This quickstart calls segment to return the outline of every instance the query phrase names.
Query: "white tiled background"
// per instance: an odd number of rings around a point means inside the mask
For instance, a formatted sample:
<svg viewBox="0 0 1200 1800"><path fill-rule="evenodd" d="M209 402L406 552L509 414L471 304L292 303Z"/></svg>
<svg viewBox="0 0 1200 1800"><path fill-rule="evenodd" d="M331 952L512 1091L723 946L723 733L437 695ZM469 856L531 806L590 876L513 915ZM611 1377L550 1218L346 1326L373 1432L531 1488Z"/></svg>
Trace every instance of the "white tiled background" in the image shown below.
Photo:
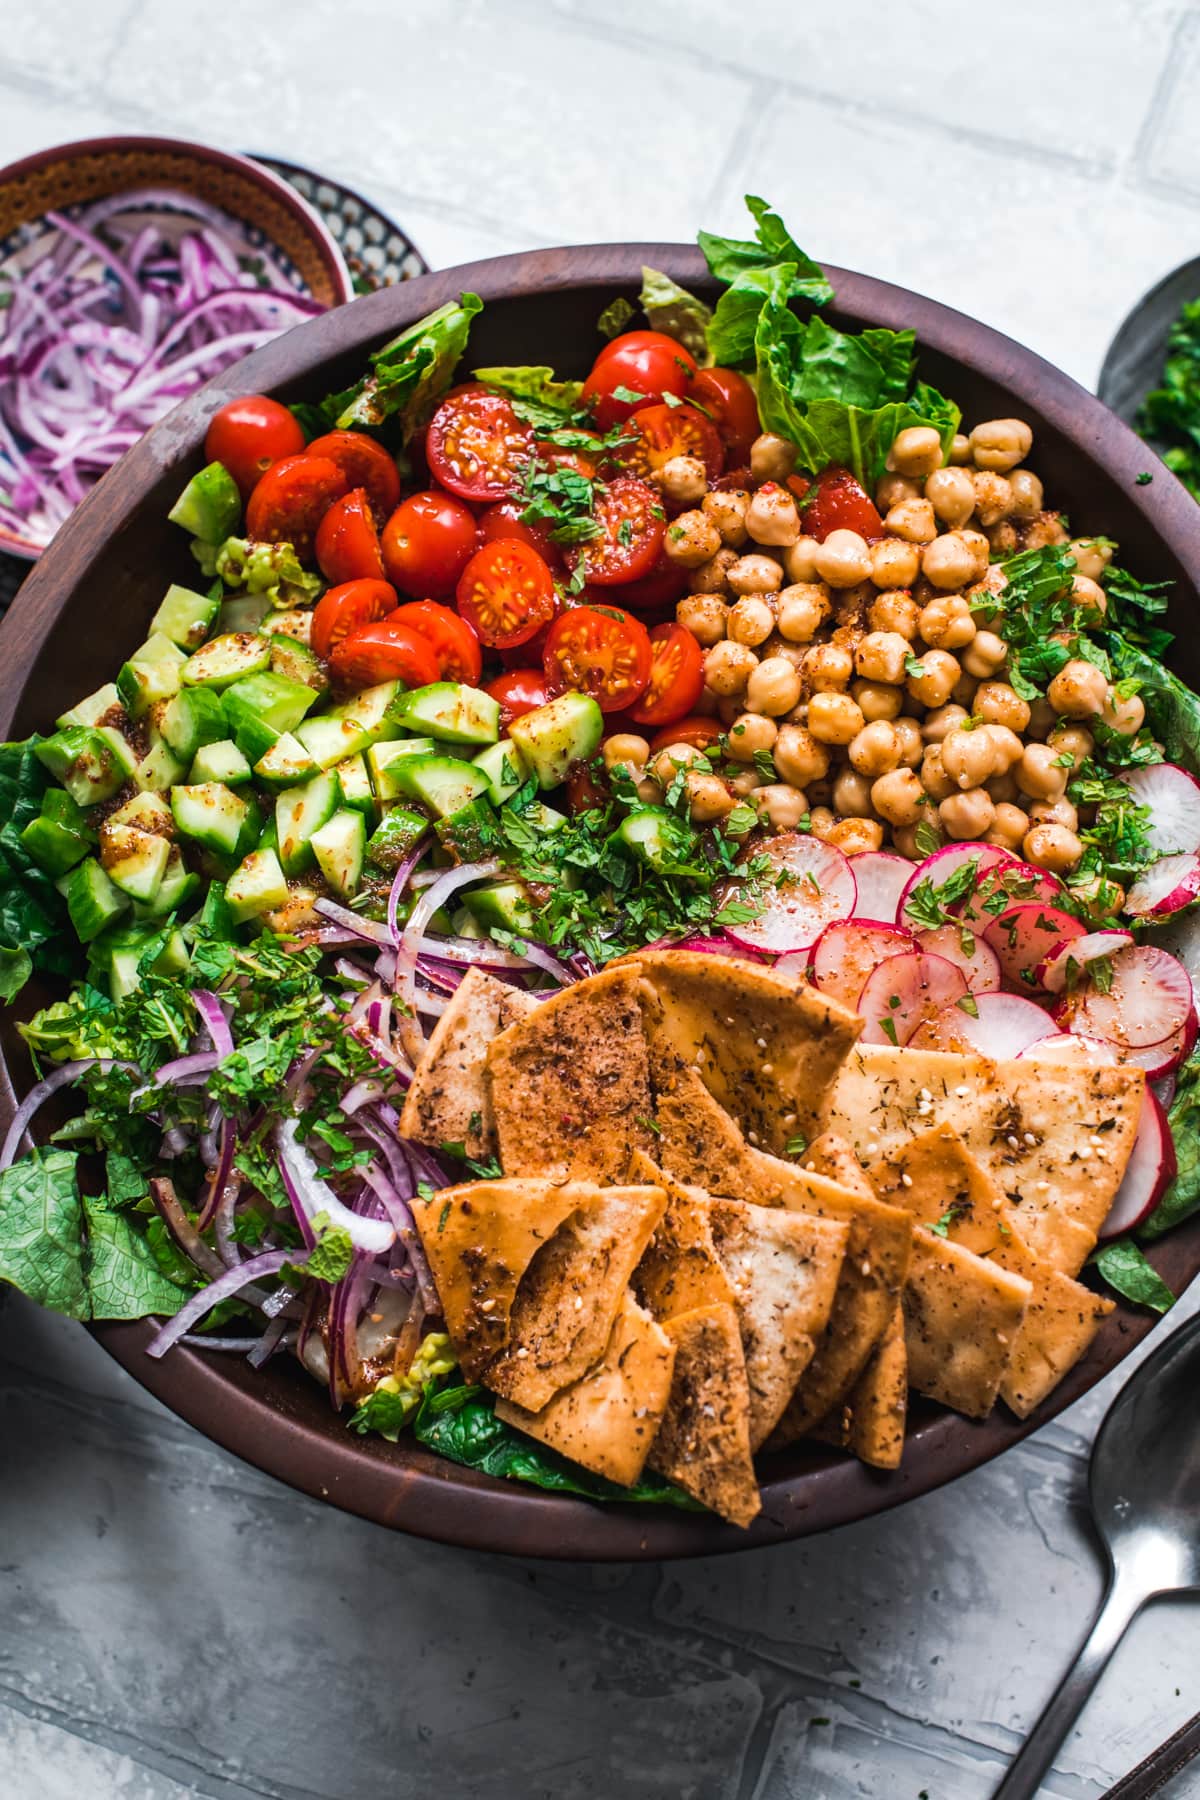
<svg viewBox="0 0 1200 1800"><path fill-rule="evenodd" d="M1052 1686L1100 1591L1100 1570L1083 1518L1086 1450L1113 1383L993 1467L888 1518L804 1545L714 1563L609 1571L506 1562L412 1543L314 1505L239 1465L157 1408L75 1329L14 1303L0 1311L0 1795L5 1800L425 1800L941 1800L985 1800ZM737 228L745 190L767 194L813 253L935 295L1012 333L1090 384L1118 321L1152 281L1200 249L1200 8L1177 0L907 0L343 0L0 0L0 163L52 142L109 131L162 131L272 152L337 173L391 209L436 266L542 243L692 236L697 225ZM1174 1603L1141 1620L1043 1792L1091 1800L1200 1704L1200 1614Z"/></svg>

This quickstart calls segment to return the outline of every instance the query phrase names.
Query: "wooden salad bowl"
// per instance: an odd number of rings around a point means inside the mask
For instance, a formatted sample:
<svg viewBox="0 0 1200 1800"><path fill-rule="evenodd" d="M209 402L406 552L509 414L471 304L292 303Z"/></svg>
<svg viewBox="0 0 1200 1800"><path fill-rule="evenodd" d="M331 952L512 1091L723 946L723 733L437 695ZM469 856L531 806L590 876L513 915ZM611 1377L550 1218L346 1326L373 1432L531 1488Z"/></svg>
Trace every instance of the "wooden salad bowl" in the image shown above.
<svg viewBox="0 0 1200 1800"><path fill-rule="evenodd" d="M509 1553L584 1560L649 1559L725 1552L791 1539L863 1518L937 1487L996 1456L1075 1401L1121 1361L1157 1322L1148 1311L1120 1305L1049 1401L1023 1423L1000 1411L981 1423L917 1401L900 1471L882 1474L830 1449L802 1444L761 1460L764 1511L745 1532L707 1516L658 1507L601 1506L490 1478L443 1460L415 1444L354 1436L330 1409L326 1392L290 1360L278 1359L257 1373L241 1359L177 1348L159 1362L143 1355L155 1328L146 1322L93 1327L101 1345L172 1410L242 1458L304 1491L386 1525L443 1542ZM362 371L366 354L400 329L466 289L482 295L486 307L472 329L472 364L552 363L563 374L583 375L597 344L595 319L617 292L636 300L644 262L700 292L713 290L700 254L689 246L643 243L541 250L434 273L355 301L297 327L218 376L159 424L99 483L48 548L0 629L0 734L17 738L40 728L111 675L121 656L138 643L169 581L189 579L187 542L166 517L185 480L200 467L206 422L227 398L260 391L297 401L344 387ZM1120 541L1123 560L1144 579L1174 581L1172 666L1200 688L1200 635L1195 628L1200 566L1200 512L1186 491L1128 428L1075 382L1008 338L948 308L881 281L831 268L838 324L916 330L922 375L960 403L968 420L1017 414L1034 425L1036 468L1077 533L1105 533ZM1200 1271L1199 1215L1151 1248L1152 1263L1177 1293ZM1 1031L0 1112L30 1083L30 1066L11 1011ZM24 1000L31 1009L48 998L45 990Z"/></svg>

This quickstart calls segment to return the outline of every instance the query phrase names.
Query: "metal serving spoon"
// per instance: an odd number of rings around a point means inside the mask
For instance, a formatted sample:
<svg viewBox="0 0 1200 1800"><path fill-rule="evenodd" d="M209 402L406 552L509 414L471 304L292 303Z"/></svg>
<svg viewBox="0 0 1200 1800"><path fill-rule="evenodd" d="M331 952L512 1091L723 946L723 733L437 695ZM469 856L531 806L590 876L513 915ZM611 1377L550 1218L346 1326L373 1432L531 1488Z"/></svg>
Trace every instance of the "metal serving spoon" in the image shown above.
<svg viewBox="0 0 1200 1800"><path fill-rule="evenodd" d="M996 1793L995 1800L1033 1800L1055 1755L1131 1621L1148 1599L1168 1593L1200 1590L1200 1318L1197 1314L1148 1357L1115 1399L1098 1432L1090 1463L1089 1492L1092 1514L1107 1554L1109 1577L1105 1599L1087 1640Z"/></svg>

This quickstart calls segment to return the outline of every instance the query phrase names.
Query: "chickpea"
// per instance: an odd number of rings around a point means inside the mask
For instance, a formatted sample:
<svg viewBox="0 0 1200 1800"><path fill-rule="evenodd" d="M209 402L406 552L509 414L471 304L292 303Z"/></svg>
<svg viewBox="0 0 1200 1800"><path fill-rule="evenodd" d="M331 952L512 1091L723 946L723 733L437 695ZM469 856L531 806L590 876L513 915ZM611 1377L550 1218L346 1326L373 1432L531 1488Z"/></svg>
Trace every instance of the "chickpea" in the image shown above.
<svg viewBox="0 0 1200 1800"><path fill-rule="evenodd" d="M823 583L797 582L780 590L776 601L778 627L782 636L791 642L806 643L810 641L830 611L829 591Z"/></svg>
<svg viewBox="0 0 1200 1800"><path fill-rule="evenodd" d="M721 547L721 539L717 528L703 511L694 510L682 513L671 523L666 532L663 546L667 557L685 567L694 568L709 561Z"/></svg>
<svg viewBox="0 0 1200 1800"><path fill-rule="evenodd" d="M851 696L859 705L867 722L891 720L898 718L904 698L903 690L898 686L859 679L853 682L850 689Z"/></svg>
<svg viewBox="0 0 1200 1800"><path fill-rule="evenodd" d="M836 822L833 812L825 804L810 805L809 826L812 836L827 840Z"/></svg>
<svg viewBox="0 0 1200 1800"><path fill-rule="evenodd" d="M676 621L690 632L703 647L708 648L724 640L730 608L717 595L693 594L680 600L676 607Z"/></svg>
<svg viewBox="0 0 1200 1800"><path fill-rule="evenodd" d="M914 826L893 826L891 834L892 847L897 853L914 862L920 861L926 853L918 842L918 828ZM933 826L936 831L936 815L934 815Z"/></svg>
<svg viewBox="0 0 1200 1800"><path fill-rule="evenodd" d="M1072 758L1069 768L1077 768L1093 753L1095 742L1093 734L1082 725L1058 725L1049 735L1047 742L1057 755Z"/></svg>
<svg viewBox="0 0 1200 1800"><path fill-rule="evenodd" d="M695 772L687 774L685 781L691 819L694 823L701 824L711 823L727 816L734 808L736 801L723 782L711 773Z"/></svg>
<svg viewBox="0 0 1200 1800"><path fill-rule="evenodd" d="M1018 806L1005 802L996 803L992 825L986 835L987 842L1014 852L1019 851L1029 827L1029 818Z"/></svg>
<svg viewBox="0 0 1200 1800"><path fill-rule="evenodd" d="M894 506L903 502L921 497L921 485L916 481L906 476L893 472L884 475L877 484L874 495L875 504L880 513L884 515Z"/></svg>
<svg viewBox="0 0 1200 1800"><path fill-rule="evenodd" d="M908 675L905 688L911 698L930 708L939 708L949 699L961 672L957 659L945 650L931 649L923 652L921 657L922 673Z"/></svg>
<svg viewBox="0 0 1200 1800"><path fill-rule="evenodd" d="M964 841L982 838L993 826L995 815L994 804L984 789L977 788L950 795L938 805L939 820L943 830L952 841Z"/></svg>
<svg viewBox="0 0 1200 1800"><path fill-rule="evenodd" d="M936 537L926 545L922 555L922 574L936 588L942 590L960 590L975 577L976 555L960 531L954 531Z"/></svg>
<svg viewBox="0 0 1200 1800"><path fill-rule="evenodd" d="M1077 810L1071 801L1064 796L1056 800L1036 800L1029 806L1029 817L1032 823L1047 823L1059 825L1073 832L1077 831L1079 821Z"/></svg>
<svg viewBox="0 0 1200 1800"><path fill-rule="evenodd" d="M997 673L1003 665L1007 656L1007 645L995 632L979 629L962 659L963 668L969 674L984 681Z"/></svg>
<svg viewBox="0 0 1200 1800"><path fill-rule="evenodd" d="M1019 547L1019 539L1017 531L1010 520L1002 520L986 528L985 535L988 543L990 556L995 559L1004 560L1016 553Z"/></svg>
<svg viewBox="0 0 1200 1800"><path fill-rule="evenodd" d="M1005 475L982 468L973 475L973 485L976 513L981 524L985 527L997 524L1010 516L1012 509L1012 492L1010 483Z"/></svg>
<svg viewBox="0 0 1200 1800"><path fill-rule="evenodd" d="M849 762L857 773L872 780L897 768L900 761L900 745L891 723L885 720L876 720L866 724L851 742L848 748Z"/></svg>
<svg viewBox="0 0 1200 1800"><path fill-rule="evenodd" d="M736 551L724 547L707 562L690 571L690 585L693 593L711 593L723 595L727 592L727 576L729 568L738 560Z"/></svg>
<svg viewBox="0 0 1200 1800"><path fill-rule="evenodd" d="M767 432L760 435L751 446L749 459L751 472L756 482L773 481L783 483L794 470L798 453L796 447L787 440L775 434Z"/></svg>
<svg viewBox="0 0 1200 1800"><path fill-rule="evenodd" d="M929 500L938 519L944 524L952 528L964 525L975 510L975 490L971 475L967 470L948 467L938 470L930 475L925 484L925 498Z"/></svg>
<svg viewBox="0 0 1200 1800"><path fill-rule="evenodd" d="M704 755L693 746L680 742L667 745L656 754L650 766L650 775L664 789L669 787L680 770L689 768Z"/></svg>
<svg viewBox="0 0 1200 1800"><path fill-rule="evenodd" d="M931 425L905 428L893 440L888 454L886 466L888 470L918 478L928 476L940 467L943 459L940 434Z"/></svg>
<svg viewBox="0 0 1200 1800"><path fill-rule="evenodd" d="M910 642L916 636L919 609L905 588L881 592L870 601L867 617L872 632L896 633Z"/></svg>
<svg viewBox="0 0 1200 1800"><path fill-rule="evenodd" d="M971 444L968 436L960 432L955 435L952 441L949 458L951 466L962 466L968 464L971 459Z"/></svg>
<svg viewBox="0 0 1200 1800"><path fill-rule="evenodd" d="M1068 539L1060 515L1054 511L1043 510L1032 520L1027 523L1024 532L1024 547L1028 549L1044 547L1048 545L1067 543Z"/></svg>
<svg viewBox="0 0 1200 1800"><path fill-rule="evenodd" d="M749 712L777 717L789 712L798 704L803 689L800 674L789 660L783 657L767 657L751 672L746 687L746 707Z"/></svg>
<svg viewBox="0 0 1200 1800"><path fill-rule="evenodd" d="M708 489L707 471L705 465L698 457L684 454L670 458L659 471L659 481L665 496L677 504L694 506L702 502Z"/></svg>
<svg viewBox="0 0 1200 1800"><path fill-rule="evenodd" d="M755 768L741 768L736 774L727 778L727 785L739 800L748 798L750 794L766 784Z"/></svg>
<svg viewBox="0 0 1200 1800"><path fill-rule="evenodd" d="M652 806L663 804L664 789L658 782L651 777L645 776L636 783L638 799L645 805Z"/></svg>
<svg viewBox="0 0 1200 1800"><path fill-rule="evenodd" d="M814 694L809 702L808 730L821 744L848 745L863 728L865 721L860 708L846 693L820 692Z"/></svg>
<svg viewBox="0 0 1200 1800"><path fill-rule="evenodd" d="M977 468L1006 473L1027 457L1032 445L1032 430L1026 422L1016 419L999 419L985 422L976 426L970 434L970 447Z"/></svg>
<svg viewBox="0 0 1200 1800"><path fill-rule="evenodd" d="M1058 719L1054 709L1043 696L1030 701L1030 720L1025 735L1029 738L1045 741Z"/></svg>
<svg viewBox="0 0 1200 1800"><path fill-rule="evenodd" d="M1108 682L1102 671L1093 664L1083 660L1070 660L1048 685L1047 697L1058 713L1071 718L1090 718L1100 713L1108 695Z"/></svg>
<svg viewBox="0 0 1200 1800"><path fill-rule="evenodd" d="M797 542L784 550L783 566L789 582L797 583L814 582L817 578L816 554L819 548L818 540L809 536L801 536Z"/></svg>
<svg viewBox="0 0 1200 1800"><path fill-rule="evenodd" d="M1020 806L1022 798L1016 779L1010 770L992 776L983 784L994 803L998 806L1002 803Z"/></svg>
<svg viewBox="0 0 1200 1800"><path fill-rule="evenodd" d="M911 545L927 545L937 536L937 525L932 505L926 498L911 498L900 501L889 509L884 520L885 529L895 537Z"/></svg>
<svg viewBox="0 0 1200 1800"><path fill-rule="evenodd" d="M1089 623L1096 623L1104 619L1107 606L1106 596L1101 586L1092 578L1077 574L1072 580L1072 598L1084 613Z"/></svg>
<svg viewBox="0 0 1200 1800"><path fill-rule="evenodd" d="M910 642L896 631L872 631L860 640L855 653L854 660L857 673L869 681L894 685L899 685L905 678L905 663L911 652Z"/></svg>
<svg viewBox="0 0 1200 1800"><path fill-rule="evenodd" d="M999 772L996 747L985 730L959 730L948 732L941 744L942 767L958 789L966 791L981 786Z"/></svg>
<svg viewBox="0 0 1200 1800"><path fill-rule="evenodd" d="M839 644L825 643L812 648L805 657L804 672L812 694L845 690L850 682L854 667L854 659L850 652Z"/></svg>
<svg viewBox="0 0 1200 1800"><path fill-rule="evenodd" d="M1132 737L1141 729L1145 719L1144 703L1137 694L1121 697L1115 689L1110 689L1101 709L1101 719L1111 729L1123 736Z"/></svg>
<svg viewBox="0 0 1200 1800"><path fill-rule="evenodd" d="M745 516L745 523L750 536L756 542L764 545L788 547L797 543L801 535L799 516L795 500L790 492L772 480L762 485L752 497Z"/></svg>
<svg viewBox="0 0 1200 1800"><path fill-rule="evenodd" d="M697 714L708 717L718 717L723 698L706 685L702 688L701 694L695 705L694 709Z"/></svg>
<svg viewBox="0 0 1200 1800"><path fill-rule="evenodd" d="M948 733L964 722L969 716L964 708L951 702L927 712L920 728L923 740L928 743L942 743Z"/></svg>
<svg viewBox="0 0 1200 1800"><path fill-rule="evenodd" d="M920 764L925 749L919 725L915 719L904 717L893 720L893 728L896 734L901 764L914 769Z"/></svg>
<svg viewBox="0 0 1200 1800"><path fill-rule="evenodd" d="M701 503L702 510L716 528L724 545L731 548L737 548L744 544L748 535L746 517L751 497L748 491L743 489L707 491Z"/></svg>
<svg viewBox="0 0 1200 1800"><path fill-rule="evenodd" d="M1021 519L1034 518L1042 509L1044 496L1042 483L1036 474L1026 468L1016 468L1009 477L1012 499L1011 515Z"/></svg>
<svg viewBox="0 0 1200 1800"><path fill-rule="evenodd" d="M1026 746L1019 735L1010 727L995 722L976 728L989 737L994 747L997 769L1002 773L1006 773L1021 761Z"/></svg>
<svg viewBox="0 0 1200 1800"><path fill-rule="evenodd" d="M801 790L786 784L778 783L759 787L749 797L749 802L755 809L761 821L779 830L794 830L808 811L806 796Z"/></svg>
<svg viewBox="0 0 1200 1800"><path fill-rule="evenodd" d="M1015 772L1017 783L1022 793L1034 800L1057 800L1065 794L1068 770L1058 764L1056 752L1048 745L1035 743L1026 746Z"/></svg>
<svg viewBox="0 0 1200 1800"><path fill-rule="evenodd" d="M883 827L877 820L866 818L848 818L836 822L827 835L827 841L835 846L848 856L880 850L883 842Z"/></svg>
<svg viewBox="0 0 1200 1800"><path fill-rule="evenodd" d="M919 569L919 549L914 545L895 537L880 539L870 547L871 565L871 581L880 589L905 589L916 579Z"/></svg>
<svg viewBox="0 0 1200 1800"><path fill-rule="evenodd" d="M716 715L724 726L731 726L742 713L745 703L744 695L741 696L722 696L718 698L716 711Z"/></svg>
<svg viewBox="0 0 1200 1800"><path fill-rule="evenodd" d="M869 578L871 570L871 557L866 541L858 533L842 527L831 532L818 547L815 558L819 576L832 587L839 588L851 587Z"/></svg>
<svg viewBox="0 0 1200 1800"><path fill-rule="evenodd" d="M871 796L871 780L849 766L842 766L833 783L833 805L836 813L844 817L869 818L873 816Z"/></svg>
<svg viewBox="0 0 1200 1800"><path fill-rule="evenodd" d="M1023 841L1022 852L1026 861L1055 873L1066 873L1078 863L1083 853L1083 846L1077 834L1061 825L1040 822L1030 828Z"/></svg>
<svg viewBox="0 0 1200 1800"><path fill-rule="evenodd" d="M706 685L723 698L741 695L745 690L750 676L758 666L758 659L748 647L727 640L715 645L705 653L704 668Z"/></svg>
<svg viewBox="0 0 1200 1800"><path fill-rule="evenodd" d="M977 629L967 601L961 594L946 594L929 601L921 610L918 623L920 635L925 643L932 647L954 650L962 649L970 645L976 636Z"/></svg>
<svg viewBox="0 0 1200 1800"><path fill-rule="evenodd" d="M941 746L929 745L924 751L919 773L922 786L931 799L939 803L958 791L955 784L943 767Z"/></svg>
<svg viewBox="0 0 1200 1800"><path fill-rule="evenodd" d="M926 810L927 798L921 782L913 769L901 767L881 775L871 786L871 800L876 813L893 826L915 826Z"/></svg>
<svg viewBox="0 0 1200 1800"><path fill-rule="evenodd" d="M778 630L759 647L760 658L774 657L778 656L787 659L798 672L803 670L808 650L805 646L793 643L784 638Z"/></svg>
<svg viewBox="0 0 1200 1800"><path fill-rule="evenodd" d="M988 723L1003 725L1018 733L1023 732L1029 724L1030 710L1028 702L1020 698L1012 687L1006 683L992 680L981 683L975 694L973 703L974 711Z"/></svg>
<svg viewBox="0 0 1200 1800"><path fill-rule="evenodd" d="M642 776L650 753L649 741L638 735L627 733L616 733L605 741L602 747L602 753L606 769L611 770L620 766L635 781Z"/></svg>
<svg viewBox="0 0 1200 1800"><path fill-rule="evenodd" d="M1070 550L1075 561L1078 574L1098 583L1113 558L1113 546L1099 539L1075 539L1070 542Z"/></svg>
<svg viewBox="0 0 1200 1800"><path fill-rule="evenodd" d="M965 708L968 713L972 713L974 697L979 684L975 679L963 671L952 688L950 696L951 700Z"/></svg>
<svg viewBox="0 0 1200 1800"><path fill-rule="evenodd" d="M778 734L778 728L773 719L761 714L742 712L733 723L728 734L728 754L734 761L752 763L756 753L773 750Z"/></svg>
<svg viewBox="0 0 1200 1800"><path fill-rule="evenodd" d="M730 609L726 623L726 633L730 640L754 648L763 643L774 632L775 618L771 605L760 596L750 595L738 600Z"/></svg>
<svg viewBox="0 0 1200 1800"><path fill-rule="evenodd" d="M774 593L780 590L784 573L779 564L771 557L763 553L748 553L738 558L726 571L726 581L730 590L739 597L754 594Z"/></svg>
<svg viewBox="0 0 1200 1800"><path fill-rule="evenodd" d="M1089 922L1098 923L1119 913L1125 905L1125 890L1120 884L1107 880L1098 873L1071 884L1071 897L1083 907Z"/></svg>
<svg viewBox="0 0 1200 1800"><path fill-rule="evenodd" d="M807 789L827 775L830 764L829 751L807 729L799 725L789 723L779 727L773 750L776 770L783 779L794 786Z"/></svg>

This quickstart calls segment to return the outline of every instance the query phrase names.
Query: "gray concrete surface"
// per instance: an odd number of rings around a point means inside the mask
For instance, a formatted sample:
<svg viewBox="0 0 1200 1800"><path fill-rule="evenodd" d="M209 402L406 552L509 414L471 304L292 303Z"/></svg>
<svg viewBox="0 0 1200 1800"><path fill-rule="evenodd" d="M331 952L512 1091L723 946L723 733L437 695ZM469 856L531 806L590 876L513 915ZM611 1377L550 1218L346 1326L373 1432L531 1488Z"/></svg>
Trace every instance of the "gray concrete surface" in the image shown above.
<svg viewBox="0 0 1200 1800"><path fill-rule="evenodd" d="M490 1559L403 1540L301 1498L217 1450L150 1400L75 1327L15 1302L0 1311L0 1797L4 1800L425 1800L961 1800L985 1800L1054 1683L1100 1594L1101 1573L1082 1510L1087 1449L1113 1382L998 1463L887 1518L787 1549L659 1569L588 1569ZM762 0L737 12L713 0L408 0L203 0L7 0L0 8L0 162L50 142L111 130L179 132L319 164L387 203L437 266L532 244L624 237L691 238L697 225L735 227L745 190L768 194L814 253L929 292L1011 332L1090 384L1116 323L1147 286L1196 250L1200 188L1200 7L1163 0L1011 0L1000 12L929 0L894 9L864 1ZM1200 1611L1163 1602L1139 1620L1043 1793L1092 1800L1200 1704Z"/></svg>

